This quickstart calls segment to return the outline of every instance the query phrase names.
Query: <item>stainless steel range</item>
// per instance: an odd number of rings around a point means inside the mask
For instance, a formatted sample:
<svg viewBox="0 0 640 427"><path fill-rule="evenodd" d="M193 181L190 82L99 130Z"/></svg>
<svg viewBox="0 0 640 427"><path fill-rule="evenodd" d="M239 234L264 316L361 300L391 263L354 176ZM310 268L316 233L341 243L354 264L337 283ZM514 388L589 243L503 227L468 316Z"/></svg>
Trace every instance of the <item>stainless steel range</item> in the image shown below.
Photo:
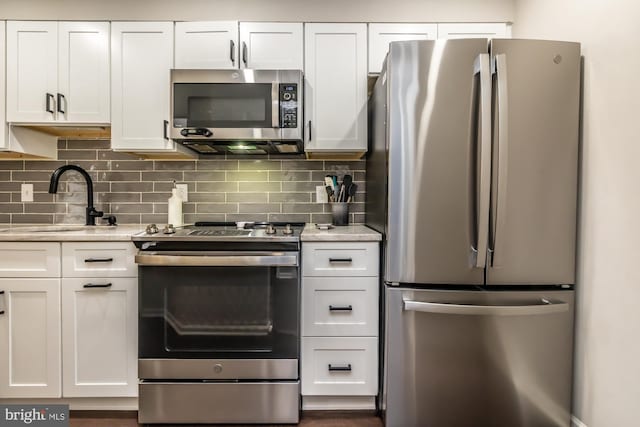
<svg viewBox="0 0 640 427"><path fill-rule="evenodd" d="M148 226L147 231L134 236L133 241L139 249L136 259L139 269L139 423L297 423L299 419L299 283L300 235L304 224L264 223L248 223L244 224L205 222L179 228Z"/></svg>

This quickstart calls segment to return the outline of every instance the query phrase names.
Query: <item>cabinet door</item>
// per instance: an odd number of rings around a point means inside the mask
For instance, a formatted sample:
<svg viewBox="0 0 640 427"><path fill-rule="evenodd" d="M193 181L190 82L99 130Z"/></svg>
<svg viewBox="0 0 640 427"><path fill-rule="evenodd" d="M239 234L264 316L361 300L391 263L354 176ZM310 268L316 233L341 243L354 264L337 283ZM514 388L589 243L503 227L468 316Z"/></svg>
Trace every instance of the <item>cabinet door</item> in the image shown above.
<svg viewBox="0 0 640 427"><path fill-rule="evenodd" d="M121 397L137 395L137 278L63 278L62 283L62 329L63 351L63 393L65 397Z"/></svg>
<svg viewBox="0 0 640 427"><path fill-rule="evenodd" d="M8 21L7 26L7 122L41 123L54 122L56 118L55 94L57 93L57 35L58 23L43 21Z"/></svg>
<svg viewBox="0 0 640 427"><path fill-rule="evenodd" d="M303 23L276 23L242 22L240 26L241 56L241 67L253 69L284 69L303 70Z"/></svg>
<svg viewBox="0 0 640 427"><path fill-rule="evenodd" d="M393 41L418 40L431 40L437 38L437 24L405 24L401 23L395 24L375 24L369 24L369 60L368 69L369 73L380 73L386 55L389 49L389 43Z"/></svg>
<svg viewBox="0 0 640 427"><path fill-rule="evenodd" d="M61 396L60 380L61 376L60 345L60 279L15 279L0 279L0 307L0 311L5 311L0 316L0 398L53 398Z"/></svg>
<svg viewBox="0 0 640 427"><path fill-rule="evenodd" d="M438 38L454 39L457 38L511 38L511 25L504 23L444 23L442 24L438 24Z"/></svg>
<svg viewBox="0 0 640 427"><path fill-rule="evenodd" d="M234 69L239 67L238 50L238 21L206 21L202 22L175 22L175 68L182 69Z"/></svg>
<svg viewBox="0 0 640 427"><path fill-rule="evenodd" d="M367 91L367 50L366 24L339 24L306 24L305 29L305 75L306 79L305 104L305 112L307 120L307 142L305 150L309 152L365 152L367 148L367 115L366 111Z"/></svg>
<svg viewBox="0 0 640 427"><path fill-rule="evenodd" d="M169 102L170 90L170 70L173 65L173 22L113 22L111 29L111 54L112 86L111 90L112 112L111 143L114 150L151 151L174 150L174 143L168 139Z"/></svg>
<svg viewBox="0 0 640 427"><path fill-rule="evenodd" d="M109 25L107 22L60 22L58 34L59 39L58 72L58 121L78 123L109 123L110 109Z"/></svg>
<svg viewBox="0 0 640 427"><path fill-rule="evenodd" d="M8 135L6 125L6 102L3 102L6 98L5 84L0 84L0 150L6 149L9 145ZM6 53L5 49L6 47L5 28L6 26L4 21L0 21L0 82L6 82L5 63Z"/></svg>

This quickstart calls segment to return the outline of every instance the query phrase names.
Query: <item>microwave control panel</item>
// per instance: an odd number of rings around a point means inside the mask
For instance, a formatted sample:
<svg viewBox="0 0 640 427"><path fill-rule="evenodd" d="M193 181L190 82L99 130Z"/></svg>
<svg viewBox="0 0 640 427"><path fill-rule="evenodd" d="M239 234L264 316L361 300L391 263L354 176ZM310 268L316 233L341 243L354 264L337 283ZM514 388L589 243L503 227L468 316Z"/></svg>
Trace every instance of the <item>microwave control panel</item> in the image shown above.
<svg viewBox="0 0 640 427"><path fill-rule="evenodd" d="M294 83L290 83L288 84L279 84L279 91L280 115L280 128L298 128L298 85Z"/></svg>

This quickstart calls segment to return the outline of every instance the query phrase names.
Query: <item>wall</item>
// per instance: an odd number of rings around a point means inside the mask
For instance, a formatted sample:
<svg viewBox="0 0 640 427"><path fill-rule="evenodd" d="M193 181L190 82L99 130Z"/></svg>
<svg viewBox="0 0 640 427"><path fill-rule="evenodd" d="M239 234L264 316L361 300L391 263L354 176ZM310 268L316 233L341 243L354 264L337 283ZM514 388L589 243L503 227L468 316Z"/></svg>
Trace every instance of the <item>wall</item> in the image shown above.
<svg viewBox="0 0 640 427"><path fill-rule="evenodd" d="M638 406L640 399L640 317L640 270L637 266L640 255L638 240L640 233L640 198L638 188L640 181L640 145L637 138L640 133L640 80L637 75L640 68L640 3L630 0L516 0L514 36L573 40L581 42L584 59L584 115L583 119L581 211L578 277L578 297L574 413L589 427L625 426L640 425Z"/></svg>
<svg viewBox="0 0 640 427"><path fill-rule="evenodd" d="M59 140L58 145L58 161L0 161L0 223L63 223L84 224L87 198L84 180L77 172L69 171L62 176L58 194L48 194L49 180L53 169L65 164L76 164L89 171L94 182L96 209L116 215L119 223L150 223L167 224L167 199L171 195L172 181L189 184L189 202L183 204L184 220L188 223L200 220L223 221L254 220L258 221L331 222L330 205L315 203L315 185L322 185L325 174L343 175L350 172L358 186L355 202L350 205L351 222L364 223L365 161L344 162L308 161L301 159L266 159L262 160L216 157L211 160L167 161L141 160L129 154L113 152L108 149L110 141L73 141ZM20 186L22 182L34 184L34 202L21 203Z"/></svg>
<svg viewBox="0 0 640 427"><path fill-rule="evenodd" d="M433 22L458 21L463 22L472 21L513 21L513 0L507 0L352 0L149 0L0 0L0 19L87 20L246 20L322 22L374 22L401 21L412 22L429 21Z"/></svg>

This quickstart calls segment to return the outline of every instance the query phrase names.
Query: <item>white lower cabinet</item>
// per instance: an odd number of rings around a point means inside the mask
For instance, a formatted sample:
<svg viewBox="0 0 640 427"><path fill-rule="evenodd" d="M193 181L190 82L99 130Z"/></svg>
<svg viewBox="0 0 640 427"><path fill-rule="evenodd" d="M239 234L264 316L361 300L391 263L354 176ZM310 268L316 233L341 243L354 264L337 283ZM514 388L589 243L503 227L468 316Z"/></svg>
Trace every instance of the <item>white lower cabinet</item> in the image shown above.
<svg viewBox="0 0 640 427"><path fill-rule="evenodd" d="M378 266L379 242L302 242L302 285L301 389L303 409L375 409L375 397L378 392L379 279Z"/></svg>
<svg viewBox="0 0 640 427"><path fill-rule="evenodd" d="M63 395L67 397L112 397L137 396L137 278L63 278L62 283L62 339Z"/></svg>
<svg viewBox="0 0 640 427"><path fill-rule="evenodd" d="M124 398L137 396L137 273L132 256L127 257L134 247L130 242L0 242L0 341L0 398L30 399L35 398L115 397ZM82 273L87 277L74 277Z"/></svg>
<svg viewBox="0 0 640 427"><path fill-rule="evenodd" d="M377 394L378 383L377 379L378 371L378 339L374 337L302 337L302 344L302 395L337 395L352 396L373 396Z"/></svg>
<svg viewBox="0 0 640 427"><path fill-rule="evenodd" d="M0 286L0 398L55 398L61 396L60 329L60 278L1 278Z"/></svg>
<svg viewBox="0 0 640 427"><path fill-rule="evenodd" d="M339 278L335 280L328 280L316 277L305 277L302 296L304 303L302 326L302 336L378 336L378 281L376 277L357 277Z"/></svg>

